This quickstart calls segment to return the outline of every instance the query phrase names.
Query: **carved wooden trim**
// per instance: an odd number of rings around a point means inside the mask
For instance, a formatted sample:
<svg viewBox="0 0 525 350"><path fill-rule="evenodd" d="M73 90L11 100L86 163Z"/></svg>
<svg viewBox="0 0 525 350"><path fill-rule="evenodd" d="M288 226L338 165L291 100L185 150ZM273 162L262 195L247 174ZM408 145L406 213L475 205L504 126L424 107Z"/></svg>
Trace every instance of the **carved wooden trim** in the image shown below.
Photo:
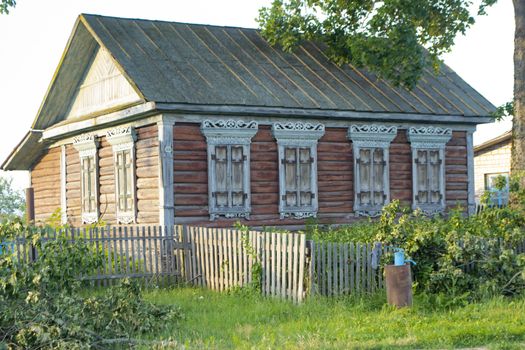
<svg viewBox="0 0 525 350"><path fill-rule="evenodd" d="M318 140L325 134L325 128L324 124L314 124L306 122L277 122L272 124L272 132L278 144L279 168L279 210L281 219L288 218L304 219L310 217L316 217L318 210L317 161L317 146ZM310 187L313 197L309 206L304 206L292 207L286 206L285 200L286 192L285 165L284 166L285 152L286 147L297 147L310 148L310 155L312 159L310 173L311 179L311 183Z"/></svg>
<svg viewBox="0 0 525 350"><path fill-rule="evenodd" d="M380 215L383 205L390 202L389 160L389 151L390 145L397 134L397 127L374 124L369 124L365 125L351 125L348 132L348 137L352 142L354 178L354 211L356 216L376 217ZM382 182L384 198L382 205L366 205L361 203L360 194L362 190L361 185L361 168L359 162L361 149L371 149L371 158L373 150L379 148L383 150L383 177ZM372 169L369 176L374 176Z"/></svg>
<svg viewBox="0 0 525 350"><path fill-rule="evenodd" d="M99 143L95 135L91 133L86 133L73 137L73 146L79 153L80 160L81 192L81 211L82 223L91 224L98 222L99 216L99 180L98 149ZM84 193L83 158L93 157L93 161L95 165L95 169L94 173L95 179L95 212L84 212Z"/></svg>
<svg viewBox="0 0 525 350"><path fill-rule="evenodd" d="M412 209L417 209L430 216L444 212L446 205L445 194L446 190L445 173L445 151L446 143L452 138L452 130L449 128L445 128L433 126L423 126L419 127L410 127L407 131L407 138L411 145L412 152L413 192ZM418 150L431 150L439 152L440 167L439 188L441 201L437 204L420 204L417 199L418 193L418 183L419 183L417 167L417 154Z"/></svg>
<svg viewBox="0 0 525 350"><path fill-rule="evenodd" d="M115 194L116 217L117 223L124 224L129 224L136 223L137 210L136 185L136 159L135 148L136 134L134 128L130 126L118 126L111 129L106 132L106 138L108 142L112 147L114 162ZM122 151L130 151L132 177L131 175L132 185L131 184L132 192L132 210L121 211L119 203L120 201L120 178L118 175L117 161L118 153Z"/></svg>
<svg viewBox="0 0 525 350"><path fill-rule="evenodd" d="M161 121L157 123L158 128L159 150L159 224L171 228L174 224L175 219L174 206L174 180L173 157L173 137L174 121L163 116Z"/></svg>
<svg viewBox="0 0 525 350"><path fill-rule="evenodd" d="M251 212L250 167L250 148L251 140L258 130L258 123L254 121L246 122L242 120L204 120L201 125L201 130L207 141L208 187L208 207L210 218L212 221L222 216L229 218L244 218L248 219ZM234 146L242 146L243 155L246 157L243 161L243 192L246 196L243 207L217 207L214 195L216 191L216 176L214 155L216 146ZM227 163L230 164L230 158Z"/></svg>

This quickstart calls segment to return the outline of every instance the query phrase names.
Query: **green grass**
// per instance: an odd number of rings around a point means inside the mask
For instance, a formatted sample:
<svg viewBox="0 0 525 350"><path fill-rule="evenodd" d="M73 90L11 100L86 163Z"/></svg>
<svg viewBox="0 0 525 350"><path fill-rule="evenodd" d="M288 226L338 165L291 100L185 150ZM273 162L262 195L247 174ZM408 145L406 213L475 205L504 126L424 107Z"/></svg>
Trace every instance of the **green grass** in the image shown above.
<svg viewBox="0 0 525 350"><path fill-rule="evenodd" d="M426 302L417 298L413 308L396 310L384 305L384 295L379 295L364 299L343 298L339 299L318 298L310 300L301 305L270 299L221 293L198 289L186 288L148 292L145 298L158 304L175 305L181 308L185 318L168 326L162 333L149 335L150 339L170 339L191 349L200 349L204 348L221 349L239 348L244 349L392 349L485 347L499 349L525 349L525 298L511 300L497 299L448 310L431 310Z"/></svg>

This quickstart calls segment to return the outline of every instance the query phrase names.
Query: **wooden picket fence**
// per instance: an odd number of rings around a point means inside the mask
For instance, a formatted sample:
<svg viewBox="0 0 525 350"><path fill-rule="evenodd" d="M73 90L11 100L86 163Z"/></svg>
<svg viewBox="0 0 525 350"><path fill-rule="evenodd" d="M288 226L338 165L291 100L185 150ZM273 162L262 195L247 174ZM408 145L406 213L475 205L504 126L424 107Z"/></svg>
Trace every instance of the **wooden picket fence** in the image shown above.
<svg viewBox="0 0 525 350"><path fill-rule="evenodd" d="M375 249L371 244L353 243L336 243L307 241L305 234L247 231L186 226L162 227L155 226L145 227L128 226L121 227L90 229L69 229L65 231L42 231L43 244L56 239L58 234L65 234L69 241L84 240L96 251L103 253L103 265L96 271L81 278L95 285L108 286L123 278L136 279L146 286L188 284L221 291L257 283L264 295L300 302L308 295L334 296L348 294L371 293L384 288L383 272L378 261L387 249ZM13 242L1 242L0 255L11 251L19 261L38 259L38 254L24 233ZM525 252L525 242L515 247L517 252Z"/></svg>
<svg viewBox="0 0 525 350"><path fill-rule="evenodd" d="M385 249L378 249L374 258L373 244L349 243L311 242L312 248L312 258L310 267L312 279L312 292L327 296L373 292L383 288L383 272L379 265L379 261ZM377 260L373 264L373 258Z"/></svg>

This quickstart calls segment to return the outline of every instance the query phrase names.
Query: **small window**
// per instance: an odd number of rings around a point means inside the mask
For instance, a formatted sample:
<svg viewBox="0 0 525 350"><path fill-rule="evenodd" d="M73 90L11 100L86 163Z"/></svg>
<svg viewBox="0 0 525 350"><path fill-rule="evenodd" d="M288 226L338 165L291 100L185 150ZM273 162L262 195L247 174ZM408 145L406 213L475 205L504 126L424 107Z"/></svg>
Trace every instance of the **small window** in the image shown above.
<svg viewBox="0 0 525 350"><path fill-rule="evenodd" d="M324 135L324 125L296 122L298 123L274 123L272 127L273 134L277 141L279 153L279 161L280 197L279 206L280 216L282 219L288 217L297 218L316 217L318 209L317 190L317 145L318 139Z"/></svg>
<svg viewBox="0 0 525 350"><path fill-rule="evenodd" d="M356 215L373 216L379 216L383 206L388 203L390 199L389 186L389 164L388 164L390 144L397 134L397 129L395 126L373 125L352 125L349 130L349 137L352 141L354 161L354 171L355 175L354 184L355 195L354 200L354 210Z"/></svg>
<svg viewBox="0 0 525 350"><path fill-rule="evenodd" d="M136 136L133 128L129 127L118 127L108 131L106 135L108 141L112 146L114 158L115 174L115 188L116 210L116 217L117 223L128 224L136 222L136 207L135 168L135 144Z"/></svg>
<svg viewBox="0 0 525 350"><path fill-rule="evenodd" d="M91 224L97 222L99 217L98 206L98 156L97 152L98 144L93 134L84 134L74 138L73 144L75 148L79 153L80 160L81 190L82 223Z"/></svg>
<svg viewBox="0 0 525 350"><path fill-rule="evenodd" d="M311 156L311 149L302 147L286 147L284 159L283 158L285 173L285 189L284 208L287 212L311 207L313 199L315 199L315 193L313 192L312 175L314 162Z"/></svg>
<svg viewBox="0 0 525 350"><path fill-rule="evenodd" d="M445 198L445 162L444 157L446 144L450 139L452 135L451 129L445 129L438 127L411 127L408 131L408 139L411 144L412 151L413 185L413 209L421 209L425 214L432 215L444 211L446 205Z"/></svg>
<svg viewBox="0 0 525 350"><path fill-rule="evenodd" d="M426 149L418 149L415 160L417 172L417 180L416 201L419 206L439 206L443 196L441 175L442 161L439 150Z"/></svg>
<svg viewBox="0 0 525 350"><path fill-rule="evenodd" d="M211 121L207 120L202 123L201 129L207 140L208 160L208 167L209 209L210 219L214 220L221 216L228 218L242 217L248 219L251 211L250 200L250 150L251 138L257 133L258 125L255 121L247 122L239 120L225 120Z"/></svg>

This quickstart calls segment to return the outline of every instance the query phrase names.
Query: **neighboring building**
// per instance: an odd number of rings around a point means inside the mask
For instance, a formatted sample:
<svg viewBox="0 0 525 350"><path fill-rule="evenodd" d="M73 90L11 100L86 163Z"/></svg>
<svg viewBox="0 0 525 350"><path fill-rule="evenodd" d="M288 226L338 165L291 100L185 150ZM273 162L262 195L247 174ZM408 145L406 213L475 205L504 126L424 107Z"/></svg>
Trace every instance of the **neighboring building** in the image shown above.
<svg viewBox="0 0 525 350"><path fill-rule="evenodd" d="M474 147L474 162L476 201L479 201L481 195L486 191L496 192L493 181L500 175L507 178L507 185L510 172L511 156L511 130L503 134ZM498 200L501 196L502 205L506 203L508 199L508 188L500 193L495 193L494 199Z"/></svg>
<svg viewBox="0 0 525 350"><path fill-rule="evenodd" d="M174 223L221 226L230 226L238 219L251 226L302 226L307 218L316 217L320 223L335 224L348 223L361 216L376 216L383 205L395 199L431 214L459 204L474 211L473 134L476 124L489 122L493 106L445 65L437 77L427 70L414 91L397 88L366 71L348 65L338 66L330 62L319 45L307 41L291 55L270 47L257 30L248 29L80 15L59 66L31 129L1 167L6 170L30 170L37 221L45 220L57 207L62 209L63 221L77 226L101 219L110 224L127 223L170 225Z"/></svg>

